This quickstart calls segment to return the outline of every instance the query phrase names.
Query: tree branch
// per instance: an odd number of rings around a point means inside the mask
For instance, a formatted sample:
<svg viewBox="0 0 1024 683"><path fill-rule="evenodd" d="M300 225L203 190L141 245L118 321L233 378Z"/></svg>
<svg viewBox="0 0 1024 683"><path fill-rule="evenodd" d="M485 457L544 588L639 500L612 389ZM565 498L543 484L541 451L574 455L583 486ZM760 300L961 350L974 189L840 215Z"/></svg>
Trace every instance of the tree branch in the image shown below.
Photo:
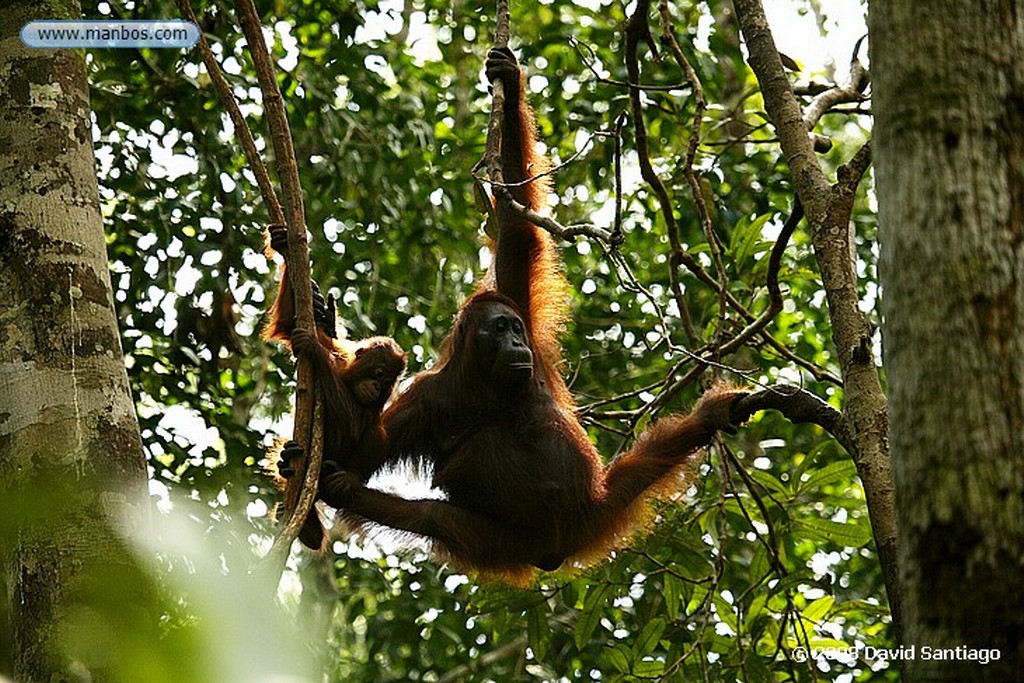
<svg viewBox="0 0 1024 683"><path fill-rule="evenodd" d="M756 412L770 409L779 411L791 422L816 424L828 432L849 452L855 452L854 439L841 412L830 405L814 394L798 387L787 385L780 385L773 387L769 387L740 398L733 409L733 415L737 423L745 421Z"/></svg>
<svg viewBox="0 0 1024 683"><path fill-rule="evenodd" d="M706 274L696 261L683 247L679 237L672 199L667 189L653 168L650 158L646 126L644 120L640 89L630 89L629 96L631 117L633 121L635 147L643 180L651 187L666 225L666 231L671 247L669 277L671 290L683 320L689 320L688 310L679 279L678 266L683 264L700 277L695 267L708 278L704 281L712 285L717 292L725 292L725 285ZM645 40L654 52L654 45L648 24L649 0L638 0L633 13L628 19L625 31L625 59L628 76L631 82L640 83L640 76L638 51L641 40ZM692 345L696 339L696 331L686 328L689 341Z"/></svg>
<svg viewBox="0 0 1024 683"><path fill-rule="evenodd" d="M773 123L796 186L798 196L812 225L820 224L826 212L829 190L828 184L814 151L799 103L794 94L774 41L760 0L734 0L737 16L749 55L749 63L760 85L766 111Z"/></svg>
<svg viewBox="0 0 1024 683"><path fill-rule="evenodd" d="M205 36L201 32L198 46L201 58L206 68L219 99L227 111L235 130L235 134L243 150L247 161L255 176L271 224L285 224L285 218L267 168L256 147L251 130L241 111L237 101L225 76L217 61ZM188 0L177 0L178 6L184 18L198 25L199 22Z"/></svg>
<svg viewBox="0 0 1024 683"><path fill-rule="evenodd" d="M897 559L897 529L895 493L888 443L888 412L873 354L873 333L860 307L851 220L856 186L870 159L870 147L863 148L847 166L845 179L830 189L812 147L806 123L779 58L760 0L734 0L737 16L748 49L749 61L761 88L767 114L774 124L799 198L805 208L827 303L844 386L844 416L852 436L850 451L862 479L898 641L902 636L901 592Z"/></svg>
<svg viewBox="0 0 1024 683"><path fill-rule="evenodd" d="M289 247L286 262L294 296L297 328L315 329L303 198L289 126L273 64L263 37L261 23L251 0L236 0L235 5L256 71L272 141L278 174L285 200L284 213L288 230ZM304 446L307 455L305 463L295 463L296 470L305 474L300 488L290 483L286 489L283 507L286 521L265 560L277 568L282 568L289 549L312 506L322 458L322 424L315 417L312 367L307 360L300 358L297 363L296 400L293 439Z"/></svg>
<svg viewBox="0 0 1024 683"><path fill-rule="evenodd" d="M846 83L830 87L816 95L806 107L804 115L804 120L808 131L812 131L823 115L839 104L852 102L859 103L868 99L864 92L869 82L869 74L858 56L863 37L856 42L851 63L850 74Z"/></svg>
<svg viewBox="0 0 1024 683"><path fill-rule="evenodd" d="M488 122L484 156L475 168L483 167L494 186L503 188L504 182L500 146L503 127L505 94L502 81L498 79L492 86L492 104ZM497 49L507 47L510 33L508 4L508 0L496 0L496 24L493 48ZM514 203L510 194L505 190L503 200ZM520 205L523 210L527 208Z"/></svg>
<svg viewBox="0 0 1024 683"><path fill-rule="evenodd" d="M722 355L736 351L751 338L765 328L783 308L784 303L778 280L778 275L781 268L781 260L790 238L803 217L802 207L797 199L790 216L785 223L773 247L769 257L766 284L769 294L769 305L762 314L734 337L724 344L721 350Z"/></svg>

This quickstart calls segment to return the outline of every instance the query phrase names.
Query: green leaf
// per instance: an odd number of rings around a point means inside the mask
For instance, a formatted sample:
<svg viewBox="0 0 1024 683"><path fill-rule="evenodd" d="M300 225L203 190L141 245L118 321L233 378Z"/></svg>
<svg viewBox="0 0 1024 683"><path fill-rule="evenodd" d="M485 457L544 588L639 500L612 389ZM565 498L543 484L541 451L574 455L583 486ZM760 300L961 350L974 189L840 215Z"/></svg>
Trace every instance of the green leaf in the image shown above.
<svg viewBox="0 0 1024 683"><path fill-rule="evenodd" d="M636 658L640 658L651 653L656 649L667 624L664 618L659 617L649 621L643 628L635 641L632 649Z"/></svg>
<svg viewBox="0 0 1024 683"><path fill-rule="evenodd" d="M766 251L772 243L761 238L763 226L771 219L772 214L764 214L749 222L739 221L733 231L730 248L737 263L743 265L758 252Z"/></svg>
<svg viewBox="0 0 1024 683"><path fill-rule="evenodd" d="M768 471L752 468L749 471L750 476L758 483L771 493L788 499L791 495L790 489L776 477Z"/></svg>
<svg viewBox="0 0 1024 683"><path fill-rule="evenodd" d="M750 631L758 618L766 613L766 606L769 595L765 592L759 592L753 599L747 609L744 621L745 628Z"/></svg>
<svg viewBox="0 0 1024 683"><path fill-rule="evenodd" d="M871 532L866 526L855 523L842 523L815 518L805 518L793 521L793 530L801 530L810 537L832 542L843 546L859 548L867 544L871 539Z"/></svg>
<svg viewBox="0 0 1024 683"><path fill-rule="evenodd" d="M800 492L820 492L822 488L852 479L857 473L856 467L852 460L842 460L812 471L806 480L801 482L799 486Z"/></svg>
<svg viewBox="0 0 1024 683"><path fill-rule="evenodd" d="M630 649L625 644L619 644L607 651L606 655L609 660L617 672L625 674L630 673L631 668L632 656Z"/></svg>
<svg viewBox="0 0 1024 683"><path fill-rule="evenodd" d="M665 662L655 659L645 659L635 663L632 673L638 678L653 678L663 675L665 668Z"/></svg>
<svg viewBox="0 0 1024 683"><path fill-rule="evenodd" d="M574 609L580 607L580 601L581 597L580 592L580 587L576 581L568 581L563 587L561 591L561 597L564 604L568 607Z"/></svg>
<svg viewBox="0 0 1024 683"><path fill-rule="evenodd" d="M650 425L652 421L652 415L649 413L644 413L638 421L633 431L635 436L638 436L644 432Z"/></svg>
<svg viewBox="0 0 1024 683"><path fill-rule="evenodd" d="M700 581L710 576L714 573L714 567L706 553L701 554L693 551L688 548L679 549L675 562L672 563L672 570L680 575L684 578L694 581Z"/></svg>
<svg viewBox="0 0 1024 683"><path fill-rule="evenodd" d="M584 605L575 627L574 638L577 649L582 650L586 644L590 642L594 632L601 619L606 600L611 591L611 587L605 583L591 587L584 599Z"/></svg>
<svg viewBox="0 0 1024 683"><path fill-rule="evenodd" d="M683 580L673 574L667 573L664 576L664 581L663 586L666 610L668 618L673 621L678 618L681 610L685 587Z"/></svg>
<svg viewBox="0 0 1024 683"><path fill-rule="evenodd" d="M768 551L764 545L758 544L754 551L750 564L750 574L753 579L758 579L765 575L771 566Z"/></svg>
<svg viewBox="0 0 1024 683"><path fill-rule="evenodd" d="M846 649L852 646L851 644L834 638L810 638L810 647L817 649Z"/></svg>
<svg viewBox="0 0 1024 683"><path fill-rule="evenodd" d="M737 615L733 605L728 602L721 594L716 594L713 599L719 619L731 628L735 633L739 633Z"/></svg>
<svg viewBox="0 0 1024 683"><path fill-rule="evenodd" d="M802 616L810 621L817 623L822 621L826 615L831 609L835 601L834 597L829 595L816 600L806 607L801 613Z"/></svg>
<svg viewBox="0 0 1024 683"><path fill-rule="evenodd" d="M549 642L550 632L547 626L547 603L543 602L527 611L527 629L528 641L536 659L542 662L546 656Z"/></svg>

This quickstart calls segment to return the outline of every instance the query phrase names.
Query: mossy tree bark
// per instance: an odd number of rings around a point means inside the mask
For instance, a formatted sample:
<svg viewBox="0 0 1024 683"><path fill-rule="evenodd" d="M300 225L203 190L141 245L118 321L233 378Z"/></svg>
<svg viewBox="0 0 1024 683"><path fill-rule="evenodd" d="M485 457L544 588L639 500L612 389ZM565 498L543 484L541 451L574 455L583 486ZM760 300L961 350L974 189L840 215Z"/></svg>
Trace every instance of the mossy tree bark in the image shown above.
<svg viewBox="0 0 1024 683"><path fill-rule="evenodd" d="M23 25L34 18L79 18L78 2L0 1L0 185L0 492L5 518L0 527L0 542L13 648L12 674L17 681L82 680L82 664L64 648L67 620L93 567L113 569L128 561L123 539L147 523L146 467L116 321L99 206L84 52L73 50L27 49L16 36ZM103 680L102 672L90 672L90 680Z"/></svg>
<svg viewBox="0 0 1024 683"><path fill-rule="evenodd" d="M1024 651L1024 586L1019 579L1024 568L1024 1L987 0L971 3L944 1L928 3L872 2L869 23L874 94L876 167L884 317L884 358L890 386L891 438L898 501L905 643L917 646L917 656L906 664L906 681L1019 680ZM922 647L1001 648L1001 660L988 665L924 658Z"/></svg>

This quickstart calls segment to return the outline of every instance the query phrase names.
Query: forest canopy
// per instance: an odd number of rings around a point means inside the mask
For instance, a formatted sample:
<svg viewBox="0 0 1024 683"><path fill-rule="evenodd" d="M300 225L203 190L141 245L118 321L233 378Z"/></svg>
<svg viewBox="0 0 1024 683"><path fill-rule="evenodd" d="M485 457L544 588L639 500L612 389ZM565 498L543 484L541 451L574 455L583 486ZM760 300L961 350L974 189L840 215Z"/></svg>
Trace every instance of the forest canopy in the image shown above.
<svg viewBox="0 0 1024 683"><path fill-rule="evenodd" d="M512 47L524 69L542 145L557 167L549 204L559 225L588 227L560 244L572 303L560 371L576 400L581 421L603 454L622 453L653 419L688 408L717 379L752 388L790 387L820 412L765 411L700 454L687 489L654 506L646 533L593 568L544 574L529 588L480 583L417 552L395 553L394 545L334 537L326 556L293 552L279 596L321 658L329 680L594 679L611 678L853 680L896 674L882 661L861 661L848 647L891 647L895 636L864 488L850 454L851 432L841 424L849 346L836 347L820 252L807 221L783 227L798 211L794 175L769 115L732 2L662 4L553 0L511 3ZM295 365L288 351L258 338L276 287L275 264L262 250L269 216L232 124L196 51L137 49L87 53L100 199L118 318L157 513L199 537L212 534L227 574L242 576L271 543L278 492L265 471L267 450L290 435ZM491 2L258 2L291 129L303 193L313 278L339 302L339 317L352 338L387 334L407 351L410 373L433 367L453 316L490 262L487 224L473 170L483 152L491 99L482 64L493 41L494 11ZM871 129L861 3L771 2L789 82L808 111L823 180L847 193L843 257L855 275L854 310L872 327L855 362L879 375L876 219L866 143ZM196 1L191 4L265 157L273 161L262 95L232 3ZM176 3L139 1L84 3L86 18L179 17ZM416 497L427 485L405 471L378 482ZM843 650L836 658L806 659L813 648ZM818 96L842 89L845 97L825 103Z"/></svg>

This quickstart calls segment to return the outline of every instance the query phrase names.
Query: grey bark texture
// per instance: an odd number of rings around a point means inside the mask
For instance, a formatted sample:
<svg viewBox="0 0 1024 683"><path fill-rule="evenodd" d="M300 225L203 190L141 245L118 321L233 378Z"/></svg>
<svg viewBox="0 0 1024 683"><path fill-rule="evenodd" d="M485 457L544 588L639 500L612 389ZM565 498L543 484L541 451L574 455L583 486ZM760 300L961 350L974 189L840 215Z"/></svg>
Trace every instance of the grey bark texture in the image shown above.
<svg viewBox="0 0 1024 683"><path fill-rule="evenodd" d="M0 193L0 493L6 517L0 550L14 647L13 677L20 682L79 680L87 672L58 646L66 634L66 622L90 567L114 567L126 555L122 540L144 526L148 518L145 462L116 322L98 198L84 53L75 50L29 50L16 38L21 27L31 19L80 16L77 2L0 2Z"/></svg>
<svg viewBox="0 0 1024 683"><path fill-rule="evenodd" d="M869 22L875 121L874 133L884 315L883 344L890 393L891 447L895 465L900 535L899 560L903 587L905 643L918 649L904 670L907 681L1022 680L1024 649L1024 415L1024 1L984 0L968 3L944 0L926 3L872 2ZM1001 659L984 667L972 661L925 658L924 648L1000 648Z"/></svg>

